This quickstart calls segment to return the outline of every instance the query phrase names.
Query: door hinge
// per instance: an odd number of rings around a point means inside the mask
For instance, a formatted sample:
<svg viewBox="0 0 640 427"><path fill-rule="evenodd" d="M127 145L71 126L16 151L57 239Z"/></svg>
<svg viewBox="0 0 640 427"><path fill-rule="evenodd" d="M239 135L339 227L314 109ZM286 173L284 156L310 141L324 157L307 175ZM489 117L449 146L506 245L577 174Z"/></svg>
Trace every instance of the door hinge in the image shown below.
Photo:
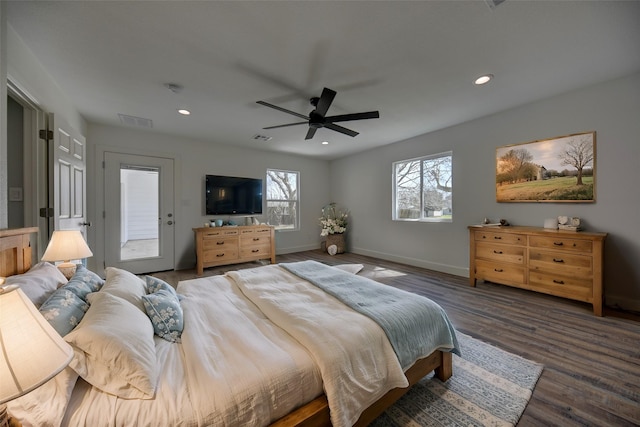
<svg viewBox="0 0 640 427"><path fill-rule="evenodd" d="M40 208L39 211L39 216L43 218L50 218L54 216L54 212L53 208Z"/></svg>
<svg viewBox="0 0 640 427"><path fill-rule="evenodd" d="M106 218L106 211L102 211L102 217L103 219Z"/></svg>
<svg viewBox="0 0 640 427"><path fill-rule="evenodd" d="M103 159L102 164L102 168L105 169L106 165L105 167L105 162Z"/></svg>
<svg viewBox="0 0 640 427"><path fill-rule="evenodd" d="M52 130L42 129L43 130L39 130L39 138L44 140L46 141L53 140L53 132Z"/></svg>

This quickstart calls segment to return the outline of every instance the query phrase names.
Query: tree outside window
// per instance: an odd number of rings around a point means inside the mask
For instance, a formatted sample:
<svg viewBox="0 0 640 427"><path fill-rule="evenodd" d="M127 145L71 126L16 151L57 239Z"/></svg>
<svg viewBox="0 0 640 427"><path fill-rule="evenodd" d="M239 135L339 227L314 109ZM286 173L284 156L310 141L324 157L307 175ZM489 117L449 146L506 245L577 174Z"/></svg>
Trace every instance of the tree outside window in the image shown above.
<svg viewBox="0 0 640 427"><path fill-rule="evenodd" d="M297 230L299 226L298 214L299 200L299 172L268 169L266 178L267 206L267 222L279 230Z"/></svg>
<svg viewBox="0 0 640 427"><path fill-rule="evenodd" d="M393 166L394 186L394 203L393 220L420 220L425 221L448 222L452 221L452 152L403 161L395 162Z"/></svg>

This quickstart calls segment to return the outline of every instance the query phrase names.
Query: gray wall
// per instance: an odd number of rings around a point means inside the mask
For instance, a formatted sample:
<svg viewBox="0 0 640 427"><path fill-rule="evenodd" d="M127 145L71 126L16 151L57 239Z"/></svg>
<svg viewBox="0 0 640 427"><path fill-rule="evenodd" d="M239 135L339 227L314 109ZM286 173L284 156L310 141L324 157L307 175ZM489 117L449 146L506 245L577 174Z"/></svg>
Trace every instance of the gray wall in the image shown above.
<svg viewBox="0 0 640 427"><path fill-rule="evenodd" d="M175 251L177 269L193 268L195 264L195 252L193 227L200 227L212 217L204 214L204 178L206 174L254 177L265 179L267 168L284 169L300 172L301 189L300 193L301 201L300 213L301 231L276 231L276 253L286 253L319 248L320 242L318 220L322 206L329 202L328 162L292 155L238 148L209 141L202 141L132 129L90 124L87 136L88 157L87 170L99 172L104 152L109 151L146 155L154 155L175 159ZM99 244L104 238L104 221L100 214L103 197L103 189L98 173L88 173L88 217L94 224L89 230L89 240L95 256L87 261L90 267L101 268L105 249Z"/></svg>
<svg viewBox="0 0 640 427"><path fill-rule="evenodd" d="M335 161L331 163L331 194L333 200L344 204L351 210L353 226L349 234L350 249L354 252L426 267L468 277L468 225L478 223L485 217L493 219L503 218L515 225L542 226L544 219L564 215L581 217L588 230L609 232L605 247L605 292L607 305L640 311L640 180L637 173L640 157L640 73L523 106ZM495 153L498 146L549 138L587 131L596 131L596 203L496 203L495 198ZM391 220L392 202L392 162L441 152L453 150L454 219L452 223L395 222Z"/></svg>

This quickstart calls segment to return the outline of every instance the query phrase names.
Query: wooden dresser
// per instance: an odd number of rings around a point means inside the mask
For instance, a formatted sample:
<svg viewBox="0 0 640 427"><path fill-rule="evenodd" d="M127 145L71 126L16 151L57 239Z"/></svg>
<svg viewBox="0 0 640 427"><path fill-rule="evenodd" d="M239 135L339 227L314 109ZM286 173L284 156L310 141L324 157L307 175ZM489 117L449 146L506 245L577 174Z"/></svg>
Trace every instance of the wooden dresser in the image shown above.
<svg viewBox="0 0 640 427"><path fill-rule="evenodd" d="M269 258L271 263L275 263L275 246L274 227L267 225L256 225L254 226L235 226L194 228L197 262L196 267L198 275L202 275L204 268L215 266L240 263Z"/></svg>
<svg viewBox="0 0 640 427"><path fill-rule="evenodd" d="M606 233L556 230L534 227L510 226L496 227L469 226L470 238L470 285L475 286L478 279L549 294L570 299L591 303L595 315L602 316L603 300L603 258Z"/></svg>

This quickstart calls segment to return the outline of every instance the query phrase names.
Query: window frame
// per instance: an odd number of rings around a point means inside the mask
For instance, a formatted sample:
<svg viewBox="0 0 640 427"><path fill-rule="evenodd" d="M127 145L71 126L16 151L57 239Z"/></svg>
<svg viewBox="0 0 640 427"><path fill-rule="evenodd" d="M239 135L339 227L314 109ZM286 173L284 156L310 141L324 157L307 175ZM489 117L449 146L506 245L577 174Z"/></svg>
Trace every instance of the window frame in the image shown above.
<svg viewBox="0 0 640 427"><path fill-rule="evenodd" d="M450 216L438 217L428 217L424 215L425 210L424 189L424 161L449 157L451 162L451 183L453 174L453 150L443 152L404 160L396 161L392 163L392 221L411 222L440 223L453 223L453 208ZM420 166L420 174L419 178L420 182L420 218L402 218L398 217L398 196L397 173L397 169L399 165L411 162L419 162ZM453 202L453 186L451 192L451 202Z"/></svg>
<svg viewBox="0 0 640 427"><path fill-rule="evenodd" d="M269 202L295 202L296 208L296 214L294 220L293 227L286 226L274 225L275 230L281 232L296 231L300 231L300 175L301 175L299 171L271 168L267 168L265 175L265 214L268 221L269 215ZM271 171L290 174L295 174L296 180L296 200L288 199L270 199L269 196L268 186L269 182L269 172Z"/></svg>

